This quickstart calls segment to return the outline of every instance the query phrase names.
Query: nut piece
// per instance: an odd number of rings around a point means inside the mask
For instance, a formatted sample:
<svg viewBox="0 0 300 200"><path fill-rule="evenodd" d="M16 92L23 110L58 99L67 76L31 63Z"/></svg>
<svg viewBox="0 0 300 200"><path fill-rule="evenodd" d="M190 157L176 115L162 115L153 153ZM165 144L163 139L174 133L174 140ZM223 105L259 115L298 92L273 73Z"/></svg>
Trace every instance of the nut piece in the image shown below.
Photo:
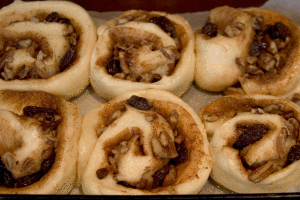
<svg viewBox="0 0 300 200"><path fill-rule="evenodd" d="M257 63L258 59L258 58L253 56L249 56L246 58L246 62L250 64L254 64Z"/></svg>
<svg viewBox="0 0 300 200"><path fill-rule="evenodd" d="M1 156L1 160L2 160L5 166L8 171L12 171L13 168L15 164L15 160L13 156L12 154L11 156L11 154L7 152L8 153L6 153Z"/></svg>
<svg viewBox="0 0 300 200"><path fill-rule="evenodd" d="M262 53L259 57L258 64L259 66L267 71L269 71L273 69L274 67L276 62L272 55L268 53Z"/></svg>
<svg viewBox="0 0 300 200"><path fill-rule="evenodd" d="M175 145L168 133L167 133L163 131L163 133L162 131L158 137L155 133L152 137L151 140L152 149L154 154L154 156L158 159L170 158L168 159L174 158L178 156L178 154L176 150Z"/></svg>
<svg viewBox="0 0 300 200"><path fill-rule="evenodd" d="M25 158L27 159L23 162L22 167L25 171L26 172L31 174L36 172L37 168L35 160L33 158L27 157L29 158Z"/></svg>
<svg viewBox="0 0 300 200"><path fill-rule="evenodd" d="M236 22L232 25L228 25L225 29L225 31L224 31L227 36L232 38L232 37L240 35L241 33L245 28L245 24L244 24L240 22Z"/></svg>
<svg viewBox="0 0 300 200"><path fill-rule="evenodd" d="M263 108L264 112L274 114L276 114L280 111L284 110L284 106L282 103L281 105L277 104L271 104Z"/></svg>
<svg viewBox="0 0 300 200"><path fill-rule="evenodd" d="M153 173L149 170L149 171L144 172L140 181L136 184L136 188L139 189L144 189L149 190L153 188L153 176L152 178Z"/></svg>
<svg viewBox="0 0 300 200"><path fill-rule="evenodd" d="M19 41L19 45L24 48L28 48L31 44L32 43L31 39L24 39L26 40L21 40Z"/></svg>
<svg viewBox="0 0 300 200"><path fill-rule="evenodd" d="M171 165L170 164L169 174L165 177L162 185L163 187L171 185L174 183L175 183L177 175L177 171L175 166Z"/></svg>
<svg viewBox="0 0 300 200"><path fill-rule="evenodd" d="M212 115L208 114L210 115L204 115L204 120L208 122L214 122L218 120L220 118L216 115Z"/></svg>
<svg viewBox="0 0 300 200"><path fill-rule="evenodd" d="M252 172L250 173L248 177L250 181L254 181L252 182L257 183L261 181L267 177L271 174L276 171L276 167L274 162L270 161L268 161L268 162L261 166L257 168Z"/></svg>
<svg viewBox="0 0 300 200"><path fill-rule="evenodd" d="M176 126L178 121L179 115L177 111L176 110L172 110L170 113L170 115L169 119L171 128L174 129Z"/></svg>
<svg viewBox="0 0 300 200"><path fill-rule="evenodd" d="M287 153L285 147L286 138L288 134L288 130L284 127L282 129L282 133L279 134L277 138L276 143L278 154L280 158L284 157Z"/></svg>

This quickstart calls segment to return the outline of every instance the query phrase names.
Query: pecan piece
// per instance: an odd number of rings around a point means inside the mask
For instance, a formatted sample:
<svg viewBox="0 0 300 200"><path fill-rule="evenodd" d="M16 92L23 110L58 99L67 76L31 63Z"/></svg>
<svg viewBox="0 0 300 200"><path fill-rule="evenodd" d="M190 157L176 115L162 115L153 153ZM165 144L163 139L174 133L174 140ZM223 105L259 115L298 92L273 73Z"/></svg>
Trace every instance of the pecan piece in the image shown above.
<svg viewBox="0 0 300 200"><path fill-rule="evenodd" d="M281 158L285 156L286 154L287 153L285 148L284 147L284 143L285 145L286 138L288 134L288 130L284 127L282 129L282 133L279 134L276 141L276 144L279 157L281 157Z"/></svg>
<svg viewBox="0 0 300 200"><path fill-rule="evenodd" d="M257 183L261 181L267 177L271 174L276 171L276 166L274 162L270 161L268 161L268 162L257 168L249 174L248 179L249 177L249 180L254 182Z"/></svg>
<svg viewBox="0 0 300 200"><path fill-rule="evenodd" d="M176 126L178 122L179 115L177 111L176 110L172 110L170 113L170 115L169 119L171 128L174 129Z"/></svg>
<svg viewBox="0 0 300 200"><path fill-rule="evenodd" d="M214 122L218 120L220 118L216 115L214 115L208 114L210 115L205 115L203 116L205 121L210 122Z"/></svg>
<svg viewBox="0 0 300 200"><path fill-rule="evenodd" d="M175 166L171 165L170 166L169 172L164 179L163 183L162 184L163 187L171 185L174 183L175 183L177 175L177 171Z"/></svg>
<svg viewBox="0 0 300 200"><path fill-rule="evenodd" d="M25 158L27 159L23 162L22 167L26 172L30 173L34 173L36 170L36 163L34 159L29 157L27 158Z"/></svg>
<svg viewBox="0 0 300 200"><path fill-rule="evenodd" d="M157 159L159 159L170 158L168 159L174 158L178 156L178 154L176 150L175 145L168 133L162 131L159 136L155 135L152 136L151 142L152 148L154 155Z"/></svg>

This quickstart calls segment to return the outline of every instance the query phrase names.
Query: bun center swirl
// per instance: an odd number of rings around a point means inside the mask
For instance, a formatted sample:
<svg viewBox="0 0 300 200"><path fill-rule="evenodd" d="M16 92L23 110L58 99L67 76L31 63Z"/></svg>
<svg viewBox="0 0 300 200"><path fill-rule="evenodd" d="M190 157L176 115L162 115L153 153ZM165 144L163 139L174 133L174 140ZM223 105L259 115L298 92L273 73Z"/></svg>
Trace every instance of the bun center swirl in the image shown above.
<svg viewBox="0 0 300 200"><path fill-rule="evenodd" d="M128 187L132 187L140 189L152 189L162 185L167 185L172 184L175 180L177 172L176 173L175 165L186 161L181 157L177 151L181 147L181 155L186 146L181 144L181 138L176 138L177 134L173 129L176 122L176 110L168 121L161 114L154 109L147 99L135 96L133 96L125 103L123 108L114 112L113 118L108 121L113 121L106 128L102 128L102 133L99 134L101 138L101 147L105 153L107 158L105 159L106 167L97 169L97 177L100 179L106 178L110 173L118 183ZM186 157L188 153L184 152Z"/></svg>

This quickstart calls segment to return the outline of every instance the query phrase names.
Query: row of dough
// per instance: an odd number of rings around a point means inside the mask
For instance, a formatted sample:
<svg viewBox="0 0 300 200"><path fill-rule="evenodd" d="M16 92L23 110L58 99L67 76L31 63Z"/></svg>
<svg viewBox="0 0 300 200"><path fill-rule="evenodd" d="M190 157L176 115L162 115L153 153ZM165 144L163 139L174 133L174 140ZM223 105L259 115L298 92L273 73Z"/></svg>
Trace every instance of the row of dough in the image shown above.
<svg viewBox="0 0 300 200"><path fill-rule="evenodd" d="M201 108L198 114L180 98L165 90L149 89L128 92L94 108L83 117L76 105L48 93L40 92L4 90L0 91L0 178L0 194L65 194L79 190L84 194L95 195L129 195L152 194L198 194L210 176L219 184L237 193L258 193L285 192L291 187L300 184L299 176L300 154L299 136L300 110L299 106L289 100L276 97L263 95L248 96L231 95L220 98Z"/></svg>
<svg viewBox="0 0 300 200"><path fill-rule="evenodd" d="M177 15L173 15L161 12L151 12L131 10L101 25L97 30L91 18L85 10L78 5L68 2L28 2L16 1L10 5L1 9L0 16L1 61L0 66L0 89L35 90L44 91L68 99L80 95L89 83L99 95L108 100L112 99L126 91L151 88L167 90L180 97L185 94L194 80L199 87L209 91L222 91L226 94L264 94L283 97L294 100L298 99L299 66L299 26L282 15L272 11L254 8L240 10L225 6L216 8L211 11L206 23L203 28L193 33L188 21Z"/></svg>

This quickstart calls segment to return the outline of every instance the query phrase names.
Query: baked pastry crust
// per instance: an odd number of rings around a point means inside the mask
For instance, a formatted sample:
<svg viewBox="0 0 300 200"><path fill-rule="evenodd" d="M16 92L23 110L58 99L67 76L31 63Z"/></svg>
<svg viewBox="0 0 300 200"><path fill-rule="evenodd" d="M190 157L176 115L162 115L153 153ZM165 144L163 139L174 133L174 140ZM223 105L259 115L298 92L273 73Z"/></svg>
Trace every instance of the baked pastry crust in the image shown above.
<svg viewBox="0 0 300 200"><path fill-rule="evenodd" d="M151 88L160 89L164 89L169 91L180 97L189 89L194 77L195 56L194 49L195 42L193 33L188 21L180 16L156 11L149 12L138 10L129 10L118 17L107 22L100 26L97 31L98 35L98 40L92 55L91 62L91 84L97 93L103 97L109 100L123 93L123 92ZM124 19L137 18L143 17L148 16L166 17L174 25L180 46L180 56L179 60L176 60L176 65L171 74L159 76L161 79L155 82L140 82L129 80L122 78L116 78L108 73L105 66L113 51L114 42L110 35L110 31L117 28L123 27L122 23ZM162 47L165 47L169 45L174 46L174 39L165 33L155 24L141 21L137 22L134 21L129 23L130 28L133 32L134 37L138 38L137 35L146 40L152 40L144 35L153 35L150 37L159 37L159 40L164 43ZM150 62L155 62L156 58L154 59L150 58ZM160 50L156 51L152 50L151 55L155 56L152 52L159 52ZM142 44L144 42L139 41L138 44ZM152 74L147 73L146 75L152 76ZM161 69L159 73L162 73Z"/></svg>
<svg viewBox="0 0 300 200"><path fill-rule="evenodd" d="M20 91L4 90L0 90L0 108L14 113L20 115L24 115L23 108L28 106L32 106L55 109L62 119L56 130L57 145L55 148L55 160L50 170L38 181L28 186L17 188L9 188L2 186L0 188L0 193L3 194L68 194L74 186L77 173L78 143L81 132L82 117L79 108L75 105L53 95L43 92Z"/></svg>
<svg viewBox="0 0 300 200"><path fill-rule="evenodd" d="M199 30L195 33L196 41L196 58L195 81L199 87L209 91L224 91L225 94L235 94L239 93L252 94L260 94L284 97L289 99L293 99L294 95L298 96L299 88L299 77L300 70L299 66L300 60L300 40L299 42L300 31L299 26L284 16L274 11L256 8L251 8L238 10L227 6L214 8L210 13L209 21L218 25L219 33L214 37L209 37ZM268 48L260 52L253 53L251 48L256 48L254 44L259 36L255 32L263 32L260 23L267 25L276 26L279 22L288 28L288 39L283 38L273 39L278 36L267 36L267 41L264 45ZM265 62L262 57L262 53L271 57L265 64L248 64L248 58L256 57L261 63ZM280 49L278 41L286 43L286 48ZM240 84L239 89L232 87L238 83ZM272 62L274 66L265 66ZM283 64L280 64L281 60L285 60ZM256 46L259 51L261 47ZM264 39L259 41L265 42Z"/></svg>
<svg viewBox="0 0 300 200"><path fill-rule="evenodd" d="M79 177L84 194L134 195L141 194L194 194L198 193L206 182L210 172L211 166L211 162L210 153L208 149L208 141L205 134L202 123L191 107L190 107L179 98L172 94L166 91L153 89L139 91L127 92L119 96L107 103L102 104L95 108L85 115L82 128L82 134L79 144L79 159L78 163L79 173ZM188 159L186 162L176 165L177 175L175 182L167 186L160 186L153 189L140 189L128 187L121 184L115 177L121 178L127 174L121 171L126 171L131 174L133 171L134 175L128 175L130 178L143 176L140 173L146 172L148 167L153 168L152 163L160 163L160 159L156 159L155 155L155 151L151 146L151 136L161 129L166 119L155 125L151 132L147 131L148 123L142 126L137 125L139 122L144 123L143 116L137 120L132 117L128 117L124 120L122 116L134 112L132 108L128 108L121 117L114 121L120 120L122 124L131 121L126 128L122 126L118 132L98 132L104 128L113 114L118 113L126 100L130 99L133 95L147 99L153 106L153 110L160 114L158 119L163 115L165 119L172 110L176 110L179 115L177 127L181 127L180 135L184 138L184 143L188 152ZM141 157L132 155L133 159L132 162L137 164L133 166L121 167L126 161L118 161L119 171L115 176L111 168L106 177L101 179L97 177L96 171L102 167L113 166L109 149L114 148L110 145L117 146L126 140L131 137L129 133L122 135L124 131L132 126L142 130L140 137L143 142L143 151L148 153ZM119 127L116 123L112 122L105 130L110 130L114 128ZM164 128L168 133L169 128ZM150 165L144 169L144 165ZM128 155L125 151L124 156ZM129 178L125 181L130 182ZM174 138L173 133L170 136ZM153 111L146 111L151 113Z"/></svg>
<svg viewBox="0 0 300 200"><path fill-rule="evenodd" d="M210 139L210 148L213 159L213 168L210 175L213 180L229 189L238 193L257 193L286 192L291 186L299 184L299 160L288 161L294 153L291 151L299 146L299 106L288 100L266 95L254 95L250 96L230 95L218 99L200 109L199 115L203 122L206 130ZM243 134L246 142L245 130L251 133L251 128L257 129L247 139L256 137L256 133L260 132L260 127L262 127L263 136L256 140L243 146L239 146L238 139L240 142ZM295 122L291 127L289 121ZM292 114L288 117L287 113Z"/></svg>
<svg viewBox="0 0 300 200"><path fill-rule="evenodd" d="M77 49L75 53L76 55L75 61L68 67L64 70L54 75L47 78L41 78L37 79L33 78L20 80L16 79L5 81L4 79L0 79L0 89L10 89L26 91L43 91L57 95L67 100L82 93L89 83L89 71L90 73L89 64L92 50L96 42L97 37L96 32L96 28L89 14L80 6L74 3L66 1L41 1L31 2L15 1L15 2L5 7L0 10L0 28L2 29L10 25L14 22L20 22L27 21L29 29L31 20L39 17L40 16L46 16L53 12L57 12L61 16L69 19L79 38L76 45ZM35 30L25 30L21 29L29 34L38 40L42 40L46 39L46 44L48 42L45 35L40 35L42 31ZM26 33L25 36L16 36L25 39L27 39ZM16 33L20 32L21 35L21 31L16 31ZM35 23L39 25L43 23ZM47 31L44 31L44 32L46 35ZM51 44L46 46L51 46Z"/></svg>

